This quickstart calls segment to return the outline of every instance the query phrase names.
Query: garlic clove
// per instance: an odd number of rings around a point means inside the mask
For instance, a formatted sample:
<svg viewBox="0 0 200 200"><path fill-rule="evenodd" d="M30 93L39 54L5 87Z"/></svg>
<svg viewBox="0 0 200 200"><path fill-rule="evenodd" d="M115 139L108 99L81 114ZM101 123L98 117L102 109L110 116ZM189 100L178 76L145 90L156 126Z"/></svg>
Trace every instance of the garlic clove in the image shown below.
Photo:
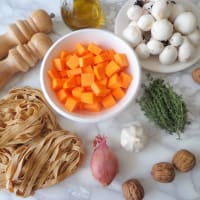
<svg viewBox="0 0 200 200"><path fill-rule="evenodd" d="M171 45L175 46L176 47L180 46L182 44L183 40L183 39L182 35L178 32L177 32L173 34L169 41Z"/></svg>
<svg viewBox="0 0 200 200"><path fill-rule="evenodd" d="M141 31L138 27L133 25L130 25L124 29L123 34L124 39L134 48L135 47L143 40L142 36L142 32Z"/></svg>
<svg viewBox="0 0 200 200"><path fill-rule="evenodd" d="M174 63L176 61L178 54L176 47L175 47L171 45L167 46L163 49L163 50L159 56L160 63L165 65L169 65Z"/></svg>
<svg viewBox="0 0 200 200"><path fill-rule="evenodd" d="M176 17L175 21L174 22L174 26L176 30L177 31L181 33L186 35L189 34L190 34L195 31L195 30L197 26L197 19L195 15L191 12L184 12L182 13Z"/></svg>
<svg viewBox="0 0 200 200"><path fill-rule="evenodd" d="M139 6L138 5L134 5L130 7L127 11L127 15L130 20L136 21L141 17L143 13L143 9Z"/></svg>
<svg viewBox="0 0 200 200"><path fill-rule="evenodd" d="M144 147L146 142L146 135L144 135L143 129L141 125L137 124L135 124L129 127L123 128L121 132L121 146L126 150L132 152L137 152L141 151Z"/></svg>
<svg viewBox="0 0 200 200"><path fill-rule="evenodd" d="M152 38L147 44L147 46L149 50L150 54L155 55L159 55L163 49L164 47L163 43L157 40Z"/></svg>
<svg viewBox="0 0 200 200"><path fill-rule="evenodd" d="M198 46L200 43L200 30L198 29L197 28L194 32L188 35L189 40L191 41L193 45Z"/></svg>
<svg viewBox="0 0 200 200"><path fill-rule="evenodd" d="M173 27L172 23L165 19L161 19L163 20L159 20L155 22L152 26L151 33L153 38L154 38L160 41L166 41L172 36L173 32Z"/></svg>
<svg viewBox="0 0 200 200"><path fill-rule="evenodd" d="M195 48L194 47L189 40L188 40L185 36L184 41L180 47L179 46L178 59L180 62L187 62L192 56L195 51Z"/></svg>
<svg viewBox="0 0 200 200"><path fill-rule="evenodd" d="M146 44L142 43L140 43L136 48L136 50L135 48L136 53L140 59L145 59L149 58L150 54L149 50Z"/></svg>
<svg viewBox="0 0 200 200"><path fill-rule="evenodd" d="M140 29L144 31L150 31L153 24L155 20L154 19L150 14L146 14L142 16L141 16L138 21L137 24Z"/></svg>

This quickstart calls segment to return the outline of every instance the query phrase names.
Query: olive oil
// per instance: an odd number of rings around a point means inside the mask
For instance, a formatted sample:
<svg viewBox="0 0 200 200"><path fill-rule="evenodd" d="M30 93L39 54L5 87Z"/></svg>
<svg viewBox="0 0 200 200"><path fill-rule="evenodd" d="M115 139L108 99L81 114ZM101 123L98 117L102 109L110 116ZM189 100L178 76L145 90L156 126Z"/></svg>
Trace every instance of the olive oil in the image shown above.
<svg viewBox="0 0 200 200"><path fill-rule="evenodd" d="M61 13L63 20L70 28L74 29L89 28L89 27L96 28L101 27L104 23L104 17L103 13L99 0L62 0L61 9Z"/></svg>

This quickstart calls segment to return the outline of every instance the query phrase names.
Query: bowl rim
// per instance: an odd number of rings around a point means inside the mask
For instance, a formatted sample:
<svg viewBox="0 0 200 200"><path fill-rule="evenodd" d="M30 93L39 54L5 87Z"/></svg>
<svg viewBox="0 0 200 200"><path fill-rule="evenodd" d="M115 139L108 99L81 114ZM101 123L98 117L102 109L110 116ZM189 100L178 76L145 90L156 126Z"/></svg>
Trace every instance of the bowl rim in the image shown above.
<svg viewBox="0 0 200 200"><path fill-rule="evenodd" d="M76 122L87 123L94 123L107 120L115 116L121 112L130 105L130 104L136 96L137 95L140 88L141 82L141 73L142 71L140 62L137 55L131 46L124 40L110 31L105 30L101 29L90 28L86 28L84 29L77 30L66 34L54 42L50 48L49 48L44 57L41 64L40 75L40 83L43 94L48 103L52 108L54 110L60 115L65 118L72 120ZM138 80L136 89L134 95L132 95L127 99L126 103L121 105L118 109L116 109L111 112L100 115L96 118L94 114L90 116L86 115L85 114L86 118L73 115L73 113L69 112L66 110L65 112L59 108L59 107L52 99L48 93L45 84L44 76L45 74L45 64L51 51L61 42L72 35L83 33L84 32L101 32L109 35L119 40L131 50L135 58L135 64L137 65L138 75Z"/></svg>

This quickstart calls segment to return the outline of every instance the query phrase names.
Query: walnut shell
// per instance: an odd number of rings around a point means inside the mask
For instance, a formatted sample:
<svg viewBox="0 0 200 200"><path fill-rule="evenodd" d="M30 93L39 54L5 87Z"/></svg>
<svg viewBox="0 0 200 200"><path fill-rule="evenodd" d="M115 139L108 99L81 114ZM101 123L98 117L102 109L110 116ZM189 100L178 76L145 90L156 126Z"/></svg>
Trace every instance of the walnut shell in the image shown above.
<svg viewBox="0 0 200 200"><path fill-rule="evenodd" d="M122 185L122 191L124 196L126 200L142 200L144 197L144 189L143 187L137 179L132 179L125 181Z"/></svg>
<svg viewBox="0 0 200 200"><path fill-rule="evenodd" d="M195 154L193 154L187 150L183 149L181 150L179 150L174 156L172 160L172 162L175 168L180 171L183 172L187 172L194 168L194 167L196 164L196 159L194 155Z"/></svg>
<svg viewBox="0 0 200 200"><path fill-rule="evenodd" d="M175 170L172 164L167 162L162 162L155 164L152 168L152 169L151 173L154 179L155 180L162 183L168 183L173 181L175 177Z"/></svg>

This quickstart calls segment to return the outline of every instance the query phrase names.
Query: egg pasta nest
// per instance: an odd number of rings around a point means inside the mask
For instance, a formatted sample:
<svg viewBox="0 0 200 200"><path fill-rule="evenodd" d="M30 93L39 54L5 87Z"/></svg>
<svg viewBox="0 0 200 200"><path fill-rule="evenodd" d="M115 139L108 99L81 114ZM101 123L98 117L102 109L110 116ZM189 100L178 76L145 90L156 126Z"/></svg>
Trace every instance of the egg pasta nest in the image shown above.
<svg viewBox="0 0 200 200"><path fill-rule="evenodd" d="M32 88L19 88L13 90L5 97L0 102L0 187L5 188L14 193L20 196L26 197L32 195L35 190L53 185L67 177L76 171L82 163L84 159L84 153L82 143L78 136L68 131L60 130L59 126L53 113L46 102L40 91Z"/></svg>

